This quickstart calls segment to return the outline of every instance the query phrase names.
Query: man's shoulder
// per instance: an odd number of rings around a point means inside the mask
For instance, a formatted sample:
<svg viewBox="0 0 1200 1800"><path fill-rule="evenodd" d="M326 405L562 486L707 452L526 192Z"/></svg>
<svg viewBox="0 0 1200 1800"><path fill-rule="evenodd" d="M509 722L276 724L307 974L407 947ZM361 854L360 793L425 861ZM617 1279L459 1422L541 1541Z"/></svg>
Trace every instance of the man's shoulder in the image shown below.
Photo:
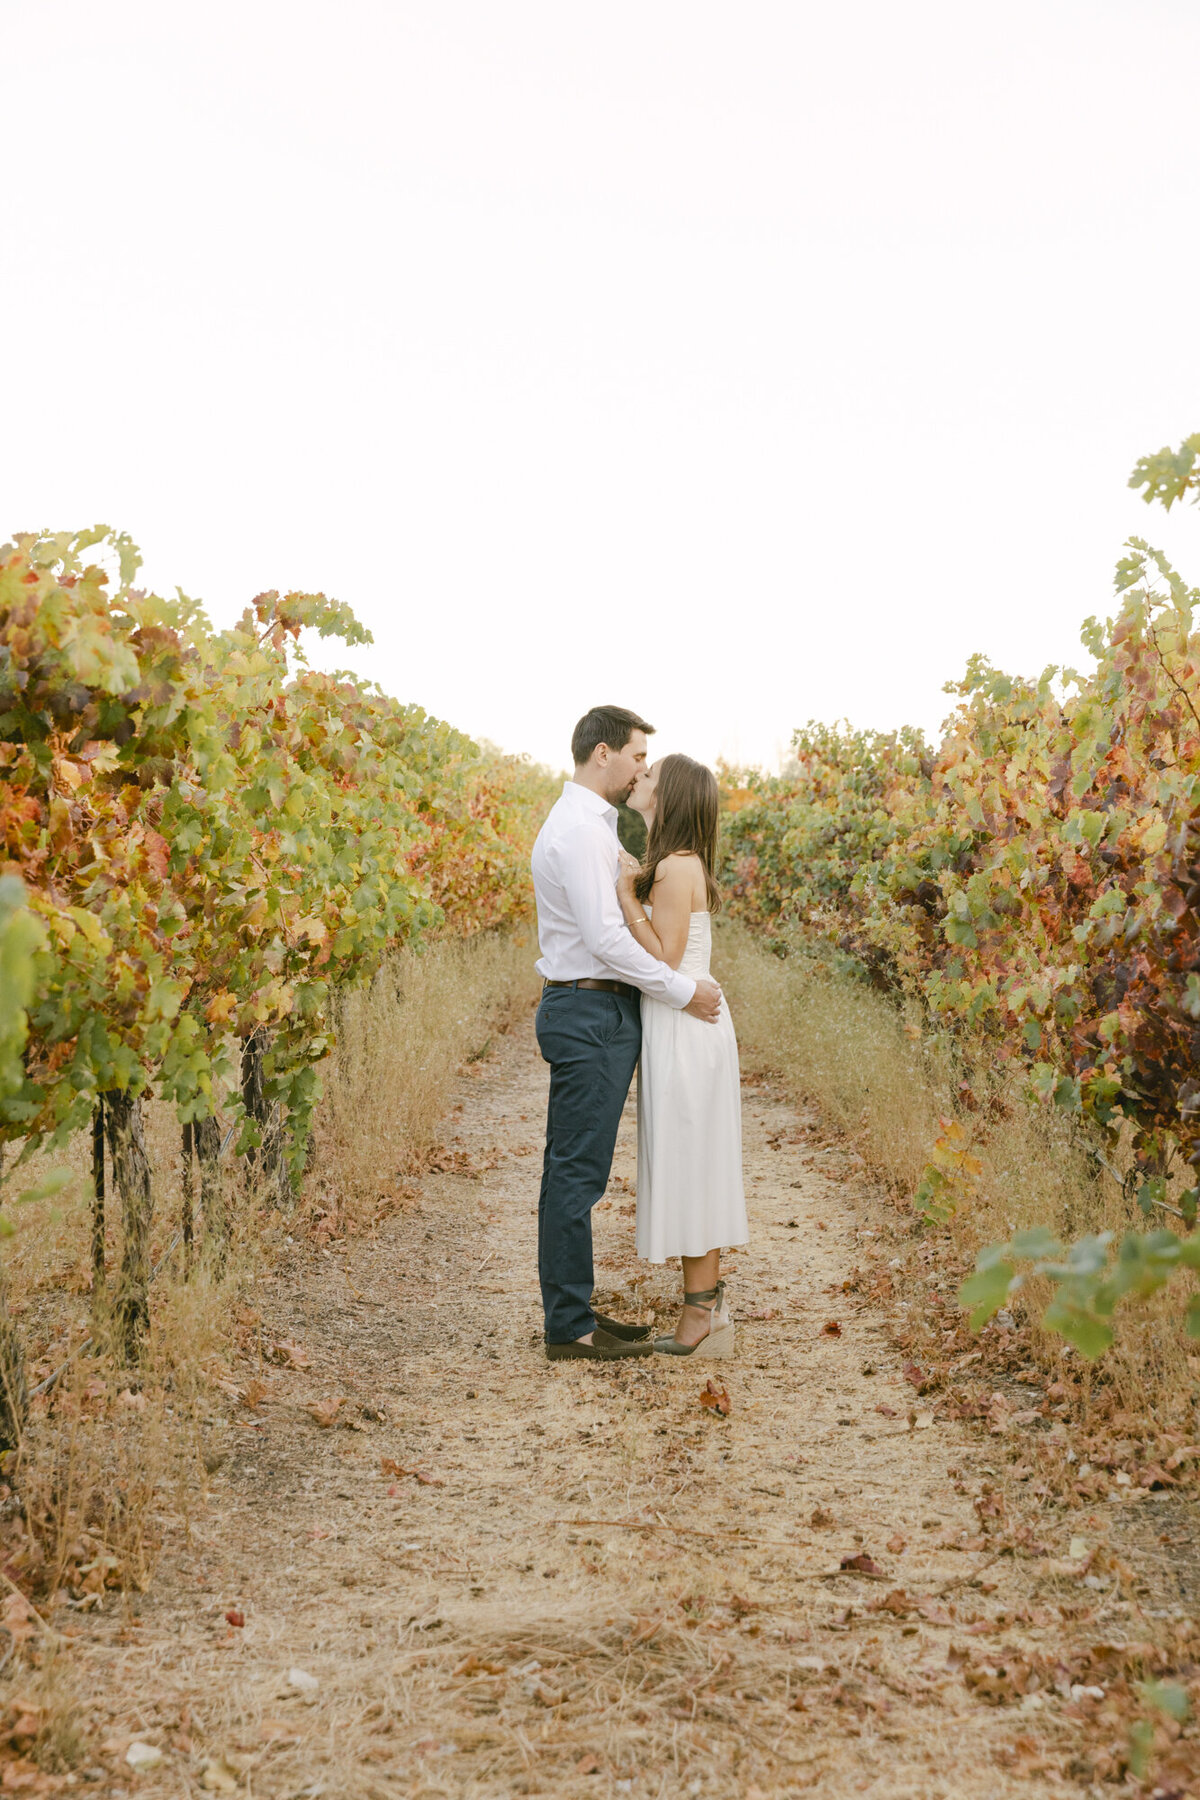
<svg viewBox="0 0 1200 1800"><path fill-rule="evenodd" d="M605 853L607 849L603 824L598 829L586 817L570 816L559 820L547 819L535 842L532 855L534 862L548 873L562 870L564 862Z"/></svg>
<svg viewBox="0 0 1200 1800"><path fill-rule="evenodd" d="M593 837L603 841L614 835L601 815L584 810L568 801L559 800L551 810L542 828L542 833L557 843L581 837Z"/></svg>

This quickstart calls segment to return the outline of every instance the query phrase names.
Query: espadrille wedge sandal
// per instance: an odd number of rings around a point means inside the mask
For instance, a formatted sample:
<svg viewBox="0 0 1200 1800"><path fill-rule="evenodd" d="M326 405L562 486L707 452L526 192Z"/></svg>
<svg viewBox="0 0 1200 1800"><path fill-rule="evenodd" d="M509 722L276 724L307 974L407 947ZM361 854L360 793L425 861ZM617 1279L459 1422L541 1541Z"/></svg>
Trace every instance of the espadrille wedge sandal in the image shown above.
<svg viewBox="0 0 1200 1800"><path fill-rule="evenodd" d="M708 1333L694 1344L682 1344L674 1335L655 1338L653 1345L654 1352L676 1356L697 1356L714 1359L731 1357L734 1352L734 1324L725 1306L725 1285L722 1280L714 1289L684 1294L684 1304L708 1309L710 1319Z"/></svg>

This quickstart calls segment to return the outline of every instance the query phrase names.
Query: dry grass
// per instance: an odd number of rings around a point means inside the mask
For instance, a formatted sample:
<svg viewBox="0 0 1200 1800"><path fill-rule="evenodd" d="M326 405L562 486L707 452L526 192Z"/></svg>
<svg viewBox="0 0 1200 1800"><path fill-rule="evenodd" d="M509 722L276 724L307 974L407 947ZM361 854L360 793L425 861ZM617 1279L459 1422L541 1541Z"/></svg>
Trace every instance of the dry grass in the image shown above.
<svg viewBox="0 0 1200 1800"><path fill-rule="evenodd" d="M898 1187L914 1190L939 1129L938 1119L952 1104L952 1069L937 1045L922 1041L913 1021L871 989L836 975L798 944L783 958L735 922L721 922L716 956L719 977L729 993L745 1061L780 1072L793 1090L816 1104L827 1123L864 1141L870 1148L870 1160Z"/></svg>
<svg viewBox="0 0 1200 1800"><path fill-rule="evenodd" d="M340 1223L358 1226L371 1221L397 1194L397 1184L426 1166L438 1143L454 1082L463 1064L484 1058L493 1040L533 1003L540 984L533 968L536 950L526 933L512 935L484 934L465 940L443 939L395 954L369 987L350 991L341 1002L337 1047L323 1072L325 1093L316 1119L314 1171L335 1196Z"/></svg>
<svg viewBox="0 0 1200 1800"><path fill-rule="evenodd" d="M782 958L737 923L721 928L719 972L730 996L746 1061L779 1073L793 1092L815 1102L826 1122L848 1136L888 1187L915 1234L922 1229L910 1205L947 1119L962 1125L981 1168L944 1233L922 1233L941 1245L940 1263L961 1274L980 1246L1036 1225L1047 1225L1066 1241L1098 1230L1120 1232L1146 1224L1141 1214L1110 1174L1097 1168L1078 1129L1058 1112L1028 1099L1020 1075L965 1065L949 1038L928 1034L915 1005L905 1009L830 963L798 940ZM1143 1407L1148 1396L1178 1399L1191 1389L1190 1345L1181 1328L1179 1287L1124 1310L1117 1344L1104 1360L1104 1380L1130 1410ZM1035 1353L1047 1365L1062 1357L1062 1341L1035 1324L1050 1294L1034 1286L1025 1297Z"/></svg>
<svg viewBox="0 0 1200 1800"><path fill-rule="evenodd" d="M154 1215L151 1256L161 1269L151 1289L151 1329L142 1364L124 1368L108 1335L105 1297L93 1297L91 1278L91 1144L87 1134L13 1172L12 1191L31 1185L50 1169L69 1170L72 1180L54 1199L15 1209L16 1235L6 1244L4 1274L10 1312L24 1343L30 1387L57 1374L51 1391L35 1396L22 1443L0 1479L0 1537L8 1566L38 1599L86 1610L147 1587L163 1544L175 1528L186 1533L209 1467L218 1464L227 1440L221 1382L245 1330L239 1298L306 1214L287 1220L226 1162L226 1209L231 1240L219 1264L204 1251L202 1221L196 1220L197 1254L188 1270L178 1238L184 1202L181 1134L172 1108L150 1100L145 1107L146 1144L153 1171ZM411 1171L429 1162L457 1074L525 1009L537 988L529 942L493 936L468 942L446 941L395 956L372 988L347 995L342 1006L342 1041L327 1070L327 1098L318 1112L312 1189L341 1191L340 1229L371 1219L387 1184L380 1175ZM119 1201L109 1195L107 1257L110 1283L120 1258Z"/></svg>

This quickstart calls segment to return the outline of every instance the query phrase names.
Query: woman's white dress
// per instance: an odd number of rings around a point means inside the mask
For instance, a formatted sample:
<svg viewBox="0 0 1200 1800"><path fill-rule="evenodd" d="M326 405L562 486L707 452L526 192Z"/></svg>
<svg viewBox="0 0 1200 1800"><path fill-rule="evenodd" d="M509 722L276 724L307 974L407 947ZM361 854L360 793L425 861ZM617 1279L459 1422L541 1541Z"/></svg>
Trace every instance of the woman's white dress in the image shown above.
<svg viewBox="0 0 1200 1800"><path fill-rule="evenodd" d="M748 1233L742 1169L740 1080L737 1045L731 1016L724 1000L716 1024L701 1021L665 1003L643 996L641 1004L642 1042L638 1089L637 1255L654 1263L676 1256L698 1257L713 1249L746 1244ZM698 979L710 979L711 915L706 911L691 914L688 941L679 970Z"/></svg>

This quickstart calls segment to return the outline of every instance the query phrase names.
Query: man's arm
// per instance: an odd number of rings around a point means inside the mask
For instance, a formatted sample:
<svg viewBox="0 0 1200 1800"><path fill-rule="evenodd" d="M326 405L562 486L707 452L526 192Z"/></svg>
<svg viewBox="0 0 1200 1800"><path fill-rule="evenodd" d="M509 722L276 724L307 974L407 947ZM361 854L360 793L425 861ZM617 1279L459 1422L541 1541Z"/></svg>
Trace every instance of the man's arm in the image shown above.
<svg viewBox="0 0 1200 1800"><path fill-rule="evenodd" d="M626 926L617 897L615 885L615 861L597 830L581 828L559 846L563 885L581 936L590 951L619 977L653 997L680 1009L687 1008L696 992L697 982L659 961L637 945Z"/></svg>

